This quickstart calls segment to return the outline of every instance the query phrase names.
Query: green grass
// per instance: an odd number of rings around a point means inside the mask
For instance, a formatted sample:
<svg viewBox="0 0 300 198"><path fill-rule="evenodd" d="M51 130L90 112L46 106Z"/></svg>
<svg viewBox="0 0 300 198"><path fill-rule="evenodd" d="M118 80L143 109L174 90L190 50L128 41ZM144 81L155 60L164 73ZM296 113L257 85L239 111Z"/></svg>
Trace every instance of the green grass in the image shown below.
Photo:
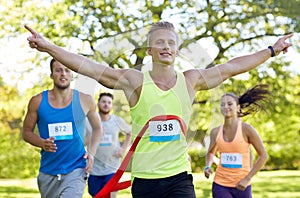
<svg viewBox="0 0 300 198"><path fill-rule="evenodd" d="M253 196L255 198L300 198L300 171L289 171L282 170L278 171L263 171L259 172L252 180L252 184ZM4 180L0 180L0 197L3 198L39 198L40 196L36 184L36 179L18 180L6 179ZM194 174L194 183L196 191L197 198L211 198L211 190L212 178L208 179L204 178L203 174ZM130 189L131 188L118 192L118 198L131 198ZM89 198L87 188L83 197L85 198Z"/></svg>
<svg viewBox="0 0 300 198"><path fill-rule="evenodd" d="M273 171L269 172L261 172L254 177L252 188L253 194L255 198L300 198L300 171Z"/></svg>

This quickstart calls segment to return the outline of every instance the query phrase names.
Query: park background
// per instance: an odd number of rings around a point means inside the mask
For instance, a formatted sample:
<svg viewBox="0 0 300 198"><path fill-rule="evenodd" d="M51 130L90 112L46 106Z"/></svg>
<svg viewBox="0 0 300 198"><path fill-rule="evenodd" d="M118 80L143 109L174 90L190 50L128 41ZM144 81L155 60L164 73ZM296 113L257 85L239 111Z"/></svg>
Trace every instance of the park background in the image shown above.
<svg viewBox="0 0 300 198"><path fill-rule="evenodd" d="M18 0L10 1L0 0L0 70L0 169L0 179L21 179L36 178L39 166L39 149L24 142L20 135L23 121L29 99L43 90L52 88L52 82L49 77L50 71L49 67L50 57L45 53L39 53L29 48L26 38L31 35L22 27L26 24L44 35L49 41L59 45L66 49L115 68L134 68L144 71L150 68L151 61L146 53L146 35L151 24L161 20L171 21L180 34L180 54L176 63L176 69L182 71L192 68L207 68L225 62L234 57L252 53L272 45L281 36L293 32L294 36L288 42L294 43L287 54L271 58L256 69L228 80L218 87L211 90L198 92L193 104L193 111L188 131L189 150L192 160L193 173L201 173L204 165L208 137L211 128L222 123L222 118L219 111L219 98L225 92L243 93L247 89L259 83L269 84L272 92L272 100L267 107L267 112L260 112L253 116L244 117L244 121L249 123L255 127L264 141L269 157L262 171L288 170L295 171L300 170L300 149L299 145L300 135L300 76L299 59L300 1L270 0L261 1L241 0L207 0L187 1L183 0L171 1L105 0L94 1L88 0ZM109 91L115 94L114 113L122 117L130 123L129 107L122 92L108 90L87 77L76 75L72 87L97 97L100 91ZM299 173L297 172L293 181L299 180ZM300 186L296 191L300 194Z"/></svg>

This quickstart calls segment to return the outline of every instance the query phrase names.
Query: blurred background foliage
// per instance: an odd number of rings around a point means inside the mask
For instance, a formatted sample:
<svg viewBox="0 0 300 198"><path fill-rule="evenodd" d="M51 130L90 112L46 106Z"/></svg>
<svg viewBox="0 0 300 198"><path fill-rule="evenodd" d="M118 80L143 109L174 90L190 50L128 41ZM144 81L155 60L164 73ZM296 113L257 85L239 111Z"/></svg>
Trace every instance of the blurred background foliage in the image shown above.
<svg viewBox="0 0 300 198"><path fill-rule="evenodd" d="M179 60L176 64L177 70L184 70L191 67L202 68L212 67L217 64L227 61L233 57L257 51L271 45L281 36L291 32L296 33L291 41L294 45L293 50L299 53L299 15L300 1L296 0L287 1L283 0L221 0L194 1L176 0L152 1L128 0L124 1L114 0L84 0L79 1L69 0L20 0L8 1L0 0L0 39L9 42L23 35L29 35L22 25L27 24L45 36L48 40L69 50L116 68L132 68L143 70L150 62L146 52L146 35L150 25L161 20L172 21L179 33L181 39ZM273 94L272 101L267 107L268 111L246 117L244 121L253 125L262 137L269 154L269 159L264 169L268 170L279 169L300 169L300 149L298 145L300 138L300 81L299 68L296 72L288 58L289 54L275 57L263 64L258 68L244 75L229 79L217 88L207 91L198 92L193 105L193 111L189 127L189 151L192 161L193 170L197 172L203 169L208 136L211 128L222 123L222 118L219 111L219 97L225 92L243 93L247 89L259 83L269 84ZM25 56L17 63L23 66L21 71L7 70L15 65L5 65L4 56L0 61L2 71L0 75L0 132L1 136L0 145L0 178L19 178L36 177L39 165L39 150L24 142L21 137L22 123L29 99L34 95L45 89L51 89L51 82L49 76L49 58L46 54L30 51L25 39L22 39ZM115 96L114 105L114 113L131 123L128 104L122 92L114 91ZM33 76L37 78L27 90L20 91L17 87ZM8 72L14 72L16 82L4 80ZM101 87L94 92L96 100L99 92L106 89ZM15 54L15 58L21 57L21 54Z"/></svg>

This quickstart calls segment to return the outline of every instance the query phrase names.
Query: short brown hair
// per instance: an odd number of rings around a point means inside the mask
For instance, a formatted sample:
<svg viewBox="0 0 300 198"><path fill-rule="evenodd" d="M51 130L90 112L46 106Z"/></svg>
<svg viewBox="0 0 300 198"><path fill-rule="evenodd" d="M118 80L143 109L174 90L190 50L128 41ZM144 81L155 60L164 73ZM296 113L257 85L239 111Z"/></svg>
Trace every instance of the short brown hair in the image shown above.
<svg viewBox="0 0 300 198"><path fill-rule="evenodd" d="M53 65L56 60L53 58L52 58L50 62L50 67L51 75L53 72Z"/></svg>
<svg viewBox="0 0 300 198"><path fill-rule="evenodd" d="M98 100L99 101L103 96L107 96L110 97L113 101L114 97L113 94L112 94L108 92L102 92L104 93L100 93Z"/></svg>

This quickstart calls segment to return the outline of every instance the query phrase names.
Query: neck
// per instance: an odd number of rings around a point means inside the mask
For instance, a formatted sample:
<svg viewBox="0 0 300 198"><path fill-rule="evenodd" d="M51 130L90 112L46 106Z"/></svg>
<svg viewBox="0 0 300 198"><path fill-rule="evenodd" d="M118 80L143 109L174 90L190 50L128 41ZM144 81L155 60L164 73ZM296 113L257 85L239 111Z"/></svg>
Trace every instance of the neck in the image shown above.
<svg viewBox="0 0 300 198"><path fill-rule="evenodd" d="M49 102L53 107L58 108L63 108L70 104L72 100L73 96L73 90L71 89L57 89L53 88L55 89L50 90L48 96Z"/></svg>
<svg viewBox="0 0 300 198"><path fill-rule="evenodd" d="M105 113L107 114L101 113L99 111L99 113L101 120L102 121L106 121L110 119L110 113Z"/></svg>
<svg viewBox="0 0 300 198"><path fill-rule="evenodd" d="M70 88L63 89L59 89L55 87L51 90L50 90L55 98L65 100L65 99L69 99L70 97L71 95L72 97L72 89Z"/></svg>
<svg viewBox="0 0 300 198"><path fill-rule="evenodd" d="M238 124L239 118L237 117L232 117L230 118L225 118L224 123L224 128L228 128L231 127L236 126L237 122Z"/></svg>
<svg viewBox="0 0 300 198"><path fill-rule="evenodd" d="M177 78L176 75L176 71L175 73L174 67L167 67L163 68L161 67L153 68L153 69L154 70L150 71L150 75L155 84L161 89L165 91L170 89L175 86Z"/></svg>
<svg viewBox="0 0 300 198"><path fill-rule="evenodd" d="M174 73L174 65L169 65L161 63L157 63L153 62L152 67L151 73L155 74L156 75L163 75L170 74Z"/></svg>

